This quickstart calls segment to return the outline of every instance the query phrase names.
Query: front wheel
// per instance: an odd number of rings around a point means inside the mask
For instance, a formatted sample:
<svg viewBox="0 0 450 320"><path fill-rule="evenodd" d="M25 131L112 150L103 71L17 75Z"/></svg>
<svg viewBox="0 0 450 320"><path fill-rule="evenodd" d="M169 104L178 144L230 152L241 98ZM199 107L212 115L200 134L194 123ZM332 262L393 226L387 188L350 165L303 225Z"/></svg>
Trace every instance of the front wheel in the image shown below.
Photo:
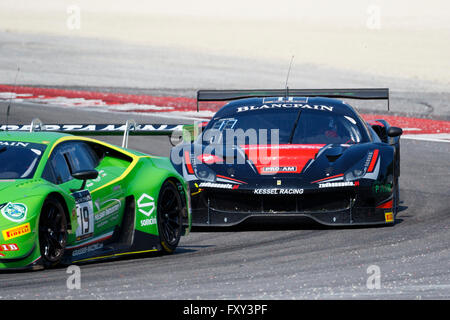
<svg viewBox="0 0 450 320"><path fill-rule="evenodd" d="M67 240L67 221L63 207L60 202L52 198L48 198L44 203L40 216L39 225L39 240L41 256L45 267L48 267L56 265L60 262L64 254Z"/></svg>

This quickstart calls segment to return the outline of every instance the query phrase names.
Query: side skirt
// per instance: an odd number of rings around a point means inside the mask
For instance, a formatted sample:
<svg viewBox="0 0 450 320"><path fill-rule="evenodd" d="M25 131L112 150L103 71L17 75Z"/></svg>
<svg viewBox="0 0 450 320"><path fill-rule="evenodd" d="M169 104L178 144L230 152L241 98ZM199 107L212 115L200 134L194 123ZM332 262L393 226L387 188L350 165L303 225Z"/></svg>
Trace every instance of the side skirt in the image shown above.
<svg viewBox="0 0 450 320"><path fill-rule="evenodd" d="M107 241L103 242L98 242L78 249L67 252L66 257L62 263L66 265L73 264L94 262L104 260L117 258L129 255L139 254L153 252L157 252L161 250L160 241L158 236L135 230L133 236L134 240L132 245L116 242L107 244Z"/></svg>

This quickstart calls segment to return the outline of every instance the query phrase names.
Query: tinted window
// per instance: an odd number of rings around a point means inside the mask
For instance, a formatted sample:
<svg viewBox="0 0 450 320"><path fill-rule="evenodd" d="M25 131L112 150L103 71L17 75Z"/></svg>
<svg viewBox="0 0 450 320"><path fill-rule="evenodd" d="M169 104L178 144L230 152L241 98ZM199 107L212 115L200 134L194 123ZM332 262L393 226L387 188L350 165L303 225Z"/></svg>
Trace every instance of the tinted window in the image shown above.
<svg viewBox="0 0 450 320"><path fill-rule="evenodd" d="M66 182L72 179L71 173L69 169L66 157L62 151L63 150L55 150L47 165L48 167L50 164L53 170L56 181L52 181L58 184Z"/></svg>
<svg viewBox="0 0 450 320"><path fill-rule="evenodd" d="M236 130L241 129L245 132L250 129L256 131L258 138L258 143L265 143L265 141L260 141L261 136L258 130L263 129L267 130L267 136L263 136L267 143L277 143L270 140L272 130L278 130L279 144L289 143L300 144L332 144L357 143L369 141L368 134L358 117L350 113L345 113L322 111L303 109L299 115L299 109L280 110L257 110L235 115L235 117L230 117L211 120L206 129L210 131L209 136L205 133L203 138L205 143L222 143L227 135L222 133L219 141L215 132L224 132L228 129ZM212 135L213 139L209 139Z"/></svg>
<svg viewBox="0 0 450 320"><path fill-rule="evenodd" d="M304 144L336 144L357 143L365 141L361 124L358 126L357 118L342 114L326 114L304 110L299 119L293 138L293 143Z"/></svg>
<svg viewBox="0 0 450 320"><path fill-rule="evenodd" d="M70 144L66 149L66 151L69 155L69 162L72 172L74 172L94 169L98 164L98 160L95 154L89 146L86 143L80 142Z"/></svg>
<svg viewBox="0 0 450 320"><path fill-rule="evenodd" d="M42 144L8 141L0 141L0 179L27 179L32 178L34 174L46 146Z"/></svg>
<svg viewBox="0 0 450 320"><path fill-rule="evenodd" d="M98 164L98 157L86 143L76 141L78 142L67 142L62 144L55 148L43 173L43 178L57 184L63 183L73 179L72 174L74 172L94 169Z"/></svg>

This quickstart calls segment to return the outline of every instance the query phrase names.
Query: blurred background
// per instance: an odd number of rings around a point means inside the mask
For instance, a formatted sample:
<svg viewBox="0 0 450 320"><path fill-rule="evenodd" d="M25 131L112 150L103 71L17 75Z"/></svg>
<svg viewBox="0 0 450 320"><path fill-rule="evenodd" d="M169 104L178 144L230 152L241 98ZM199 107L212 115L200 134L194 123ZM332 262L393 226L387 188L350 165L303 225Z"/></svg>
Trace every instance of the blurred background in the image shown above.
<svg viewBox="0 0 450 320"><path fill-rule="evenodd" d="M46 123L123 123L132 117L138 123L193 123L195 118L213 116L213 111L196 112L195 92L200 89L284 89L290 63L293 56L288 88L357 88L386 87L390 89L390 112L386 112L386 102L347 101L360 110L365 120L384 119L404 129L401 145L400 213L393 228L372 228L324 229L301 225L291 220L277 224L272 221L236 230L197 230L183 240L175 255L118 261L83 266L82 290L67 291L65 268L13 277L9 274L0 275L0 298L63 299L77 298L152 299L327 299L440 299L449 297L450 189L449 183L450 127L450 119L450 2L445 0L313 0L226 0L0 0L0 124L30 124L34 117ZM170 156L171 146L167 137L132 137L129 147L152 155ZM380 266L382 273L381 290L367 290L368 266ZM118 136L101 139L120 146L123 138Z"/></svg>
<svg viewBox="0 0 450 320"><path fill-rule="evenodd" d="M395 100L396 92L447 94L450 82L450 2L443 0L415 1L351 0L336 1L252 0L230 0L225 2L210 0L169 0L165 1L123 0L1 0L0 8L0 83L13 84L18 66L21 70L17 80L19 84L77 87L138 92L148 90L163 94L194 96L195 90L209 88L284 88L290 60L294 56L289 82L290 88L371 87L390 87ZM433 103L443 116L448 116L447 98Z"/></svg>

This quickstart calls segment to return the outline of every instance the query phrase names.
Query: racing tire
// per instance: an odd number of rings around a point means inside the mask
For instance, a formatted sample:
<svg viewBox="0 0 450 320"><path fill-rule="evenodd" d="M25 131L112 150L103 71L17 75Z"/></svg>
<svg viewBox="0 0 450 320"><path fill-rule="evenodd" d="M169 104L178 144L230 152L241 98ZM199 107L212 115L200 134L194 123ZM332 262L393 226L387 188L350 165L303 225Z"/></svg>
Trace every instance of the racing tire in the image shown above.
<svg viewBox="0 0 450 320"><path fill-rule="evenodd" d="M158 230L163 253L173 253L175 250L180 240L182 233L182 218L184 210L184 207L182 199L177 187L174 182L167 180L161 187L158 199L157 212Z"/></svg>
<svg viewBox="0 0 450 320"><path fill-rule="evenodd" d="M41 256L44 267L50 267L58 265L64 255L67 239L67 232L68 228L66 215L62 204L57 200L53 198L49 198L45 200L42 208L39 221L39 241Z"/></svg>
<svg viewBox="0 0 450 320"><path fill-rule="evenodd" d="M400 200L399 183L399 179L400 178L396 177L394 183L394 195L393 193L394 200L393 204L394 218L394 222L396 217L398 213Z"/></svg>

